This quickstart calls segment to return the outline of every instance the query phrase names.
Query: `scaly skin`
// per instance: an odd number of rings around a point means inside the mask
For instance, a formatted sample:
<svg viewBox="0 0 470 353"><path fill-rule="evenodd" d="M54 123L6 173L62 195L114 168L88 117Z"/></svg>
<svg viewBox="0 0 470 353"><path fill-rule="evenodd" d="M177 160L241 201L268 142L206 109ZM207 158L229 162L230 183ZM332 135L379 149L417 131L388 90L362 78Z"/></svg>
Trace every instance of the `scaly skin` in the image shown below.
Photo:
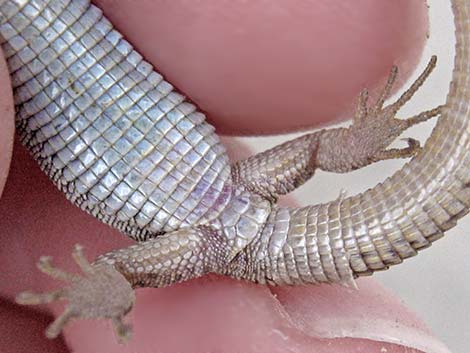
<svg viewBox="0 0 470 353"><path fill-rule="evenodd" d="M48 337L56 337L71 318L111 318L121 339L129 338L130 328L122 323L122 318L132 307L135 287L162 287L213 272L262 283L289 284L351 282L356 278L401 262L440 237L467 212L470 204L469 135L468 79L470 4L464 0L453 0L457 31L457 52L453 83L446 105L405 120L396 119L395 115L425 81L437 62L434 56L423 74L396 103L383 107L399 70L393 67L389 80L377 102L369 106L367 91L360 93L357 111L350 128L319 130L230 166L224 148L203 115L156 72L112 27L99 10L84 0L29 1L25 0L0 0L0 33L14 88L18 130L25 145L59 189L76 205L141 243L105 254L89 264L78 245L72 255L85 275L72 275L53 267L50 258L40 259L39 270L71 284L54 292L42 294L22 293L17 300L24 304L38 304L63 299L69 300L69 307L47 330ZM386 159L413 157L402 169L384 182L362 194L347 198L342 195L330 203L299 208L283 208L276 204L277 197L293 190L313 176L315 169L343 173ZM408 139L408 148L386 149L406 128L440 114L439 122L422 150L416 140Z"/></svg>

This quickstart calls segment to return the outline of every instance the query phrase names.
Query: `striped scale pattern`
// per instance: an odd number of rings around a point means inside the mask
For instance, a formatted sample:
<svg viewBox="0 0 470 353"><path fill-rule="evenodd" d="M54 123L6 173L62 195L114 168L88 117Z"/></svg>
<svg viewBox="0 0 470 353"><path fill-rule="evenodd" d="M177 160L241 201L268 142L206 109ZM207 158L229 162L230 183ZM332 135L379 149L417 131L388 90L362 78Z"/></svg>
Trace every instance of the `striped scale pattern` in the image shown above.
<svg viewBox="0 0 470 353"><path fill-rule="evenodd" d="M119 229L135 239L142 240L153 235L201 223L216 217L229 201L231 192L230 168L225 151L211 125L205 122L205 117L153 69L112 26L99 9L85 0L16 0L0 2L0 34L2 48L6 56L14 91L17 129L24 143L44 170L73 203L107 223Z"/></svg>

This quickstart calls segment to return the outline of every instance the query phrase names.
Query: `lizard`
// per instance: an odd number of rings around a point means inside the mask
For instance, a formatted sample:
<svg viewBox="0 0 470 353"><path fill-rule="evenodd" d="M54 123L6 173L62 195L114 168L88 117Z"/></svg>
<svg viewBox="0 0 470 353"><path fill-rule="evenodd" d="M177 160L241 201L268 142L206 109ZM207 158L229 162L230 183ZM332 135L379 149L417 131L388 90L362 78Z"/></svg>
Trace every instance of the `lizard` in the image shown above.
<svg viewBox="0 0 470 353"><path fill-rule="evenodd" d="M102 318L111 320L121 341L129 339L132 328L122 320L132 308L135 298L134 290L143 287L163 287L212 273L269 285L290 285L352 282L356 279L400 263L440 238L468 212L470 205L470 119L468 106L470 31L470 3L465 0L451 0L455 16L457 42L454 74L446 104L406 119L395 118L399 109L410 100L436 66L436 57L432 57L426 69L397 101L386 105L399 70L394 66L378 100L370 104L367 89L360 94L352 123L349 127L325 129L310 133L238 162L231 163L215 131L195 105L173 87L135 50L89 0L0 0L0 40L10 74L16 111L16 127L22 142L43 170L72 203L135 240L135 245L103 254L90 263L79 244L71 254L83 274L72 274L54 266L50 257L41 257L37 267L45 274L66 282L65 287L46 293L22 292L15 298L19 304L33 305L68 299L66 310L46 329L46 337L55 338L71 319ZM410 157L409 161L391 177L363 193L349 197L343 195L328 203L299 207L281 207L276 200L308 181L317 170L344 173L384 160ZM436 126L423 148L415 139L407 139L408 146L400 149L388 146L408 128L439 115Z"/></svg>

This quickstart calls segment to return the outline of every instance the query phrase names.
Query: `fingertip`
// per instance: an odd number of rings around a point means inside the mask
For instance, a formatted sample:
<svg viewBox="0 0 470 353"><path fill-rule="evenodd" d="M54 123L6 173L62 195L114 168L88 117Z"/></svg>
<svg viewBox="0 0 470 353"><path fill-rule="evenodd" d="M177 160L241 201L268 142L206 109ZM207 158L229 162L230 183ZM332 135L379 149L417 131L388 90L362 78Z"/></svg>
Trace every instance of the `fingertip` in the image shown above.
<svg viewBox="0 0 470 353"><path fill-rule="evenodd" d="M17 353L24 352L47 353L62 353L69 352L62 338L54 340L47 340L44 335L44 331L52 319L52 316L18 306L11 303L0 298L0 352L13 352Z"/></svg>
<svg viewBox="0 0 470 353"><path fill-rule="evenodd" d="M403 342L399 344L387 342L387 339L352 337L345 335L338 337L325 337L304 329L305 322L301 322L291 307L286 307L285 295L273 296L265 286L259 286L217 277L208 277L163 289L149 289L138 291L137 302L134 310L125 321L133 324L133 337L126 345L119 345L110 324L103 321L77 322L65 329L66 340L73 351L78 353L94 351L119 353L142 352L185 352L200 353L211 352L236 353L240 352L261 353L270 352L274 353L289 352L305 353L309 352L340 353L358 352L419 353L418 349ZM295 294L301 300L308 300L313 308L303 308L307 317L316 309L325 312L315 304L324 301L321 294L310 291L302 294L301 289ZM337 314L336 306L341 296L327 298L334 304L328 307ZM382 294L375 286L371 285L366 289L371 290L370 296ZM368 307L364 304L362 320L368 322ZM422 350L427 353L449 353L442 350ZM311 315L307 321L314 321L319 315ZM342 328L342 323L338 321L338 329ZM386 311L389 303L384 303Z"/></svg>
<svg viewBox="0 0 470 353"><path fill-rule="evenodd" d="M358 289L335 285L336 286L286 287L273 288L273 292L288 314L297 325L299 330L309 336L329 339L348 338L381 342L404 347L428 353L450 353L446 346L434 336L421 320L412 312L397 298L376 282L370 279L362 279L358 281Z"/></svg>
<svg viewBox="0 0 470 353"><path fill-rule="evenodd" d="M187 94L204 110L219 132L226 134L268 134L296 130L350 117L356 97L364 87L375 88L385 80L393 64L400 67L400 80L407 78L418 62L428 33L427 8L425 1L398 0L393 2L368 0L350 2L342 0L299 2L285 0L272 2L258 1L199 1L197 6L188 6L184 1L154 2L140 2L138 7L130 1L115 3L103 0L97 2L117 26L170 81Z"/></svg>
<svg viewBox="0 0 470 353"><path fill-rule="evenodd" d="M0 134L0 198L7 179L12 153L13 146L14 126L14 114L12 93L9 75L3 55L0 54Z"/></svg>
<svg viewBox="0 0 470 353"><path fill-rule="evenodd" d="M125 321L133 325L133 338L125 345L117 345L117 337L111 328L111 324L103 321L77 322L65 329L66 340L74 352L109 351L117 353L157 351L162 352L184 352L201 353L211 351L218 351L226 353L245 352L285 352L286 345L282 343L283 339L270 328L274 326L282 326L279 311L272 309L277 306L266 287L256 286L217 277L208 277L161 289L143 289L136 292L137 298L135 306ZM256 346L267 348L260 351Z"/></svg>

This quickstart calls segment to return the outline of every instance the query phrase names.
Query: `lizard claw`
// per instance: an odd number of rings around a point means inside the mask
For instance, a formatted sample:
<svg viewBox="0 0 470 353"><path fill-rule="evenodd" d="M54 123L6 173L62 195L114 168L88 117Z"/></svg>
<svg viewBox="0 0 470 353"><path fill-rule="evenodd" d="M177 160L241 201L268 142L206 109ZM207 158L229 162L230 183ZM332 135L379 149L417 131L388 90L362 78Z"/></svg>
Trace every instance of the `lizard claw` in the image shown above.
<svg viewBox="0 0 470 353"><path fill-rule="evenodd" d="M123 323L122 319L131 309L135 299L134 293L131 285L122 274L113 267L105 264L95 265L90 264L84 255L82 246L77 245L74 250L72 256L83 272L83 276L68 273L53 266L51 257L41 257L38 263L38 268L46 274L54 278L67 282L68 286L51 292L43 293L22 292L16 298L16 302L23 305L35 305L48 303L60 300L68 300L69 304L65 310L46 330L46 337L55 338L59 335L63 328L71 319L82 318L106 318L111 320L120 342L126 342L131 336L131 326Z"/></svg>
<svg viewBox="0 0 470 353"><path fill-rule="evenodd" d="M374 161L378 161L390 159L404 158L415 157L418 152L422 150L422 148L419 141L415 139L411 138L405 138L401 140L408 142L408 147L403 148L399 149L398 148L390 149L382 151L375 156Z"/></svg>

